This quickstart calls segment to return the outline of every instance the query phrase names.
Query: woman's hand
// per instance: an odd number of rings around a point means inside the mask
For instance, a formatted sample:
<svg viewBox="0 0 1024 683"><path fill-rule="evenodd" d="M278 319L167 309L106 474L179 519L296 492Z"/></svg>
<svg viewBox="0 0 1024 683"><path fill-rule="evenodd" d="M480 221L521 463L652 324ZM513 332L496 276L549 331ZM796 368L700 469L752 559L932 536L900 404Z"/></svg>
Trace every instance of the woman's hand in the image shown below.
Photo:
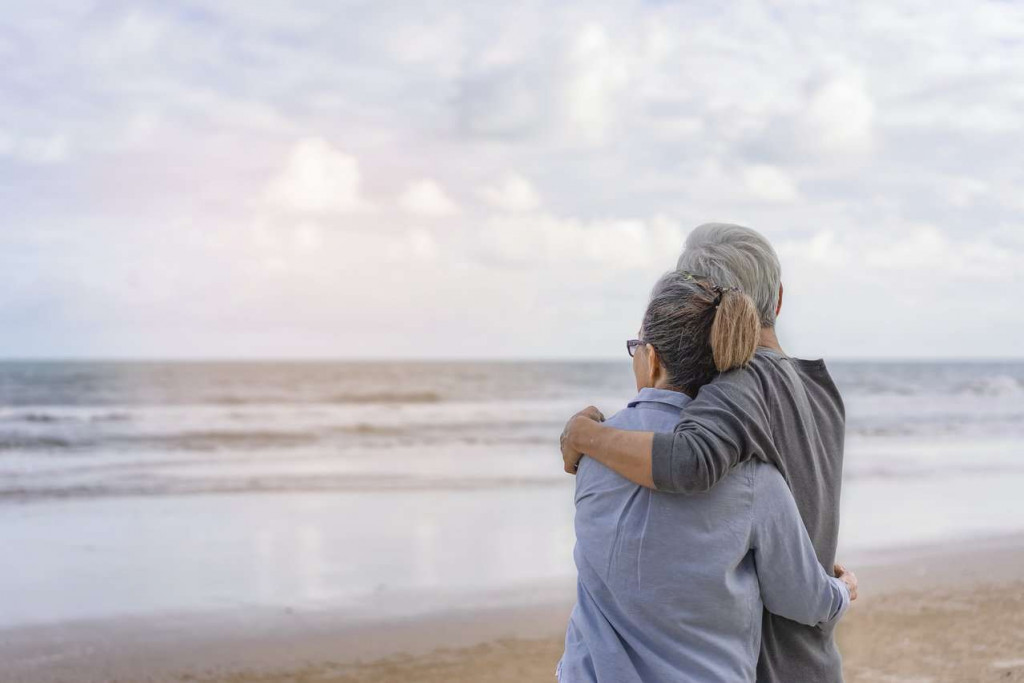
<svg viewBox="0 0 1024 683"><path fill-rule="evenodd" d="M858 581L856 575L851 571L845 568L843 565L836 563L834 569L835 576L845 583L849 592L851 602L857 599L858 585Z"/></svg>
<svg viewBox="0 0 1024 683"><path fill-rule="evenodd" d="M563 459L564 471L571 474L575 474L578 468L578 464L583 454L578 449L576 445L579 441L579 433L581 429L586 427L580 421L604 422L604 415L595 406L589 406L574 415L566 424L560 437L560 446Z"/></svg>

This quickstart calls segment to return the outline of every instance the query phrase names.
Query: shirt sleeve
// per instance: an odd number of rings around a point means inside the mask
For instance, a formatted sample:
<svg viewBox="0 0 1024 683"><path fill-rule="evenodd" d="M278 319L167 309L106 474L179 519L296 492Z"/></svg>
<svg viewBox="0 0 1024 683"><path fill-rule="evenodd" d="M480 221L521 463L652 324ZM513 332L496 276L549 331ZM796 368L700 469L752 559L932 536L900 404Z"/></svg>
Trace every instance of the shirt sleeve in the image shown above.
<svg viewBox="0 0 1024 683"><path fill-rule="evenodd" d="M773 449L770 422L763 390L752 370L740 369L723 374L701 389L696 398L685 407L681 419L672 433L654 433L652 447L652 478L656 489L667 492L694 493L710 490L730 469L739 463L754 457L767 461L766 449Z"/></svg>
<svg viewBox="0 0 1024 683"><path fill-rule="evenodd" d="M763 604L768 611L788 619L811 626L837 621L845 613L850 601L849 592L844 582L828 574L819 563L791 493L782 476L774 466L764 465L754 471L754 502L752 508L752 545Z"/></svg>

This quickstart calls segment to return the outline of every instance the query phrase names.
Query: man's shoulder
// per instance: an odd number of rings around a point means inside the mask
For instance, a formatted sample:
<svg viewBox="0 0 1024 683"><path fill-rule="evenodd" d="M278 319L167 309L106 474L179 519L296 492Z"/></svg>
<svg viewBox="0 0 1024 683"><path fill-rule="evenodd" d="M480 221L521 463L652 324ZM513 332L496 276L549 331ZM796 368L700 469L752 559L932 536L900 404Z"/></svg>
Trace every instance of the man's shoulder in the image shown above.
<svg viewBox="0 0 1024 683"><path fill-rule="evenodd" d="M730 403L737 402L745 403L752 400L759 402L763 399L770 382L766 380L765 370L757 363L756 356L754 361L743 367L718 374L706 385L698 391L697 399L705 403L710 401Z"/></svg>
<svg viewBox="0 0 1024 683"><path fill-rule="evenodd" d="M806 387L820 387L839 400L839 391L823 359L811 360L788 356L770 349L759 348L750 362L745 366L718 375L709 385L726 392L745 391L754 391L763 393L778 385L802 385Z"/></svg>

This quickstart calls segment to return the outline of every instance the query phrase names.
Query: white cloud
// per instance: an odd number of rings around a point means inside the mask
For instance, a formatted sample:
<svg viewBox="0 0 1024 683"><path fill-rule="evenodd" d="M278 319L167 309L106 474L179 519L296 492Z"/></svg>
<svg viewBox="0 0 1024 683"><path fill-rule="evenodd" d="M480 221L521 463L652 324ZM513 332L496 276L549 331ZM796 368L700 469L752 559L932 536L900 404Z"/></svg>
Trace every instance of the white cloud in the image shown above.
<svg viewBox="0 0 1024 683"><path fill-rule="evenodd" d="M131 115L126 124L122 136L123 144L129 148L139 148L154 140L162 122L160 112L152 110L142 110Z"/></svg>
<svg viewBox="0 0 1024 683"><path fill-rule="evenodd" d="M944 274L987 280L1006 280L1012 278L1019 270L1019 257L1010 250L996 245L986 238L953 239L934 225L923 224L913 226L905 233L868 247L864 250L863 261L870 268L896 273L904 273L910 271L924 271L935 275Z"/></svg>
<svg viewBox="0 0 1024 683"><path fill-rule="evenodd" d="M875 105L867 89L863 75L848 75L829 79L813 91L808 102L804 116L807 131L814 135L821 148L826 151L857 153L869 150L873 143L873 124L875 112Z"/></svg>
<svg viewBox="0 0 1024 683"><path fill-rule="evenodd" d="M439 249L435 237L430 231L423 228L414 228L405 235L407 245L412 255L417 259L423 261L430 261L438 257Z"/></svg>
<svg viewBox="0 0 1024 683"><path fill-rule="evenodd" d="M784 203L793 202L800 198L796 184L786 172L777 167L764 164L758 164L745 167L742 172L742 179L748 190L758 199L769 202Z"/></svg>
<svg viewBox="0 0 1024 683"><path fill-rule="evenodd" d="M56 133L48 136L18 136L0 129L0 157L5 156L31 164L43 165L60 163L68 160L70 152L70 145L66 135Z"/></svg>
<svg viewBox="0 0 1024 683"><path fill-rule="evenodd" d="M323 243L323 229L319 224L308 222L304 222L297 226L294 233L294 244L297 249L304 251L314 251L320 248Z"/></svg>
<svg viewBox="0 0 1024 683"><path fill-rule="evenodd" d="M16 155L28 163L45 165L65 162L69 157L70 147L66 136L61 134L55 134L45 137L30 137L24 138L14 144L14 150Z"/></svg>
<svg viewBox="0 0 1024 683"><path fill-rule="evenodd" d="M454 13L448 13L438 20L425 23L419 22L402 24L389 21L387 25L389 30L383 37L386 49L397 61L406 66L431 67L441 77L452 77L458 74L465 53L465 42L462 37L465 30L464 18Z"/></svg>
<svg viewBox="0 0 1024 683"><path fill-rule="evenodd" d="M430 179L421 179L410 184L399 198L399 203L402 208L411 213L424 216L447 216L459 213L459 208L438 183Z"/></svg>
<svg viewBox="0 0 1024 683"><path fill-rule="evenodd" d="M874 279L882 278L893 283L915 280L919 285L923 275L929 283L935 279L950 276L967 279L1008 280L1016 271L1014 252L983 238L956 238L929 224L892 226L886 233L879 235L841 236L831 229L821 230L805 238L778 240L775 245L785 270L811 265L828 267L836 274L841 274L844 268L851 266Z"/></svg>
<svg viewBox="0 0 1024 683"><path fill-rule="evenodd" d="M569 133L586 143L597 144L604 142L606 135L616 117L616 97L628 81L629 71L626 59L616 48L604 27L598 24L590 24L583 28L575 38L569 56L570 75L565 86L566 114Z"/></svg>
<svg viewBox="0 0 1024 683"><path fill-rule="evenodd" d="M540 196L530 181L518 173L511 173L494 185L481 188L480 194L489 205L501 210L511 212L526 212L538 209L541 204Z"/></svg>
<svg viewBox="0 0 1024 683"><path fill-rule="evenodd" d="M652 220L626 219L589 221L542 214L502 215L493 217L486 222L480 233L480 245L485 258L505 264L527 268L572 265L616 270L660 267L669 268L674 262L683 243L683 232L670 221L659 216Z"/></svg>
<svg viewBox="0 0 1024 683"><path fill-rule="evenodd" d="M987 183L973 178L961 177L954 177L947 180L948 192L948 200L951 205L957 208L968 208L978 199L987 195L991 194L991 190Z"/></svg>
<svg viewBox="0 0 1024 683"><path fill-rule="evenodd" d="M781 241L774 245L779 256L787 271L791 265L799 267L803 263L833 267L841 267L850 262L850 249L838 240L833 230L823 230L806 239L790 239Z"/></svg>
<svg viewBox="0 0 1024 683"><path fill-rule="evenodd" d="M289 211L314 213L349 212L366 207L360 195L361 176L357 159L335 148L322 138L308 138L296 142L290 152L284 168L267 186L265 195L268 202L274 207Z"/></svg>
<svg viewBox="0 0 1024 683"><path fill-rule="evenodd" d="M149 13L135 10L121 16L113 22L102 26L97 32L84 35L82 41L85 55L96 61L99 65L108 66L116 65L117 61L138 59L149 54L158 47L166 29L164 21Z"/></svg>

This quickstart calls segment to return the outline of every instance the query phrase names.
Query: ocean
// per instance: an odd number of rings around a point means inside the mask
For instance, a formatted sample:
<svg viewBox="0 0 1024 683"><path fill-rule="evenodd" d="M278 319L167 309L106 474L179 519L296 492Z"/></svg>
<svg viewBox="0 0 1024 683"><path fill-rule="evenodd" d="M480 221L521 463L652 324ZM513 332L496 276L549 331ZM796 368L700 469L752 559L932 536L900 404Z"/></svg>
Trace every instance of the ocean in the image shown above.
<svg viewBox="0 0 1024 683"><path fill-rule="evenodd" d="M354 619L402 617L439 610L535 601L572 594L572 477L562 472L557 437L570 414L592 402L610 416L635 393L628 359L614 362L0 362L0 575L0 628L139 615L268 609L343 611ZM1017 532L1024 524L1024 362L841 362L828 362L846 402L848 422L840 555Z"/></svg>

